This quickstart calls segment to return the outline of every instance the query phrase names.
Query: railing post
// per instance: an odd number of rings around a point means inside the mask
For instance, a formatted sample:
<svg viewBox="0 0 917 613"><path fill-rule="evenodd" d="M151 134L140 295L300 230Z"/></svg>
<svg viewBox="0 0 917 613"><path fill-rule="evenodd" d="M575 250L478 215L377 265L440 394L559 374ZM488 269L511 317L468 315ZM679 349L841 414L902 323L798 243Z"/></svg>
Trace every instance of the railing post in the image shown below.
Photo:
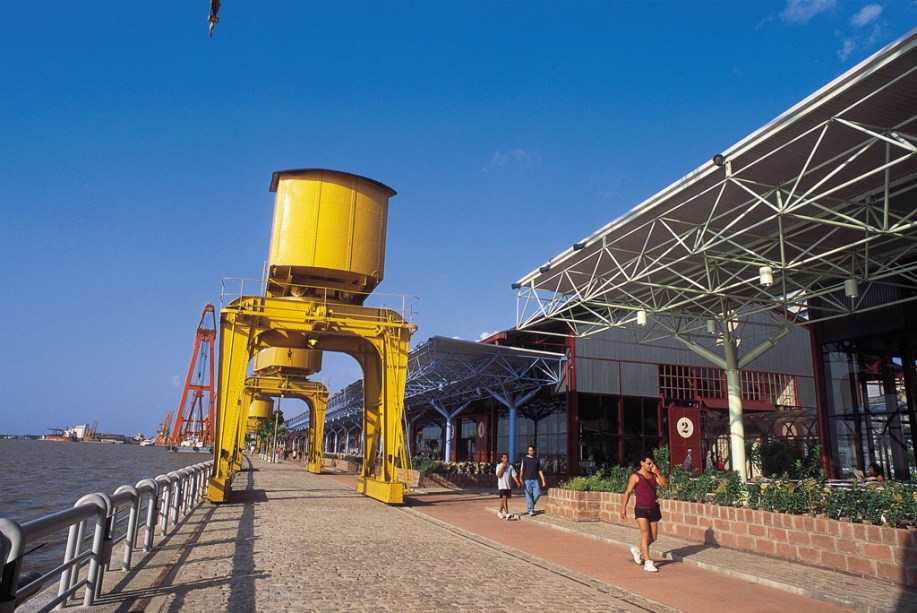
<svg viewBox="0 0 917 613"><path fill-rule="evenodd" d="M85 521L82 521L71 526L69 532L68 541L65 554L65 563L69 562L80 554L85 533ZM59 589L59 596L71 589L78 583L79 577L78 568L68 567L62 577ZM70 601L75 600L74 595L72 594L56 608L61 608ZM79 501L74 505L75 506L79 505Z"/></svg>
<svg viewBox="0 0 917 613"><path fill-rule="evenodd" d="M75 504L94 503L97 507L95 529L93 539L92 551L87 574L83 606L92 606L101 587L104 549L108 522L110 515L111 503L107 495L97 493L84 496Z"/></svg>
<svg viewBox="0 0 917 613"><path fill-rule="evenodd" d="M131 498L128 521L125 536L125 545L121 568L125 571L129 571L131 566L132 556L132 552L135 546L138 529L139 519L140 496L136 487L128 485L122 485L114 491L115 496L124 493L129 493ZM117 516L117 510L114 511L112 518ZM113 519L112 525L113 530L116 523Z"/></svg>
<svg viewBox="0 0 917 613"><path fill-rule="evenodd" d="M179 518L179 508L181 504L181 496L182 492L180 475L177 471L173 471L167 474L171 481L170 504L171 528L175 528L177 526Z"/></svg>
<svg viewBox="0 0 917 613"><path fill-rule="evenodd" d="M157 482L153 479L143 479L137 483L136 487L139 492L149 492L148 498L145 525L144 543L143 548L145 552L151 551L152 547L157 514L159 486ZM138 511L142 505L142 493L138 498Z"/></svg>
<svg viewBox="0 0 917 613"><path fill-rule="evenodd" d="M187 515L189 506L188 503L188 491L190 471L185 468L182 468L177 471L180 477L180 515L182 518Z"/></svg>
<svg viewBox="0 0 917 613"><path fill-rule="evenodd" d="M0 518L0 563L2 563L2 574L0 574L0 613L12 613L16 607L16 596L21 572L22 556L24 552L25 544L21 529L17 523L7 519Z"/></svg>
<svg viewBox="0 0 917 613"><path fill-rule="evenodd" d="M160 496L157 505L159 510L160 536L167 534L167 528L169 508L171 493L171 479L166 475L158 475L155 480L160 487Z"/></svg>

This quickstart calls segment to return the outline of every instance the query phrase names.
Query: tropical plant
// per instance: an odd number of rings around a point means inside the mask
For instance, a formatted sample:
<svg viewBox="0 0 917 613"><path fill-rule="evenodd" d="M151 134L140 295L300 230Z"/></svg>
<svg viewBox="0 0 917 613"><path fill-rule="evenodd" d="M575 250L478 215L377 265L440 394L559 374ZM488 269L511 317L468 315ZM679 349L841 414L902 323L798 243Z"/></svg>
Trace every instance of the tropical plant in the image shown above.
<svg viewBox="0 0 917 613"><path fill-rule="evenodd" d="M795 464L800 458L800 453L794 444L784 439L770 438L759 446L759 452L761 460L761 467L763 474L767 477L779 477L793 474Z"/></svg>
<svg viewBox="0 0 917 613"><path fill-rule="evenodd" d="M821 449L816 444L792 466L796 478L757 479L744 484L736 471L724 473L708 470L696 478L679 466L672 468L668 475L668 488L658 490L660 497L676 500L711 503L728 506L740 506L786 513L822 514L835 519L846 518L852 521L896 526L917 525L917 480L906 482L887 481L881 484L874 482L865 484L853 482L847 487L827 488L821 464ZM617 466L590 476L574 477L560 484L562 489L624 493L632 468ZM654 455L660 468L667 466L668 448L661 448Z"/></svg>
<svg viewBox="0 0 917 613"><path fill-rule="evenodd" d="M272 419L265 420L260 423L256 432L260 452L265 453L269 452L275 439L275 421ZM276 440L283 440L287 434L287 428L282 422L276 425Z"/></svg>

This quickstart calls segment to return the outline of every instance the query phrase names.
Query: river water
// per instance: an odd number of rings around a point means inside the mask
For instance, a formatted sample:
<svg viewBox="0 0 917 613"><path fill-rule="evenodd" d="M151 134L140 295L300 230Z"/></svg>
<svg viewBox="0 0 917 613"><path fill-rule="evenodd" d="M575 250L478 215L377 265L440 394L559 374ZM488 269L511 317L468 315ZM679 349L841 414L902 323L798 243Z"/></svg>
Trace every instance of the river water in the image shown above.
<svg viewBox="0 0 917 613"><path fill-rule="evenodd" d="M164 447L145 446L133 444L75 443L25 440L0 439L0 457L5 465L0 478L0 517L22 523L71 507L82 495L99 492L110 495L121 485L134 485L141 479L150 478L191 465L212 460L212 453L167 453ZM49 553L40 552L28 557L29 561L40 566Z"/></svg>

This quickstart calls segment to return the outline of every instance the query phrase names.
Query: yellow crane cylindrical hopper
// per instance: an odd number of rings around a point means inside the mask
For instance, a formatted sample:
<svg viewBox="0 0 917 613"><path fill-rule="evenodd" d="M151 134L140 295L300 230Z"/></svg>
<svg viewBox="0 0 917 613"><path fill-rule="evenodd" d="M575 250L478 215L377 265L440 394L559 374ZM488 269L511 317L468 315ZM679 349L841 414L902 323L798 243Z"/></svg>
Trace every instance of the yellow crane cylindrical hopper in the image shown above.
<svg viewBox="0 0 917 613"><path fill-rule="evenodd" d="M259 375L282 375L298 377L305 377L321 371L323 355L321 351L316 351L302 348L268 347L255 354L254 358L253 371Z"/></svg>
<svg viewBox="0 0 917 613"><path fill-rule="evenodd" d="M274 407L274 401L269 398L255 398L250 404L248 417L251 419L264 420L272 418Z"/></svg>
<svg viewBox="0 0 917 613"><path fill-rule="evenodd" d="M269 273L267 295L271 297L306 297L362 305L367 295L383 280L388 200L397 192L380 182L350 173L320 169L279 170L273 174L270 190L276 194L269 260Z"/></svg>

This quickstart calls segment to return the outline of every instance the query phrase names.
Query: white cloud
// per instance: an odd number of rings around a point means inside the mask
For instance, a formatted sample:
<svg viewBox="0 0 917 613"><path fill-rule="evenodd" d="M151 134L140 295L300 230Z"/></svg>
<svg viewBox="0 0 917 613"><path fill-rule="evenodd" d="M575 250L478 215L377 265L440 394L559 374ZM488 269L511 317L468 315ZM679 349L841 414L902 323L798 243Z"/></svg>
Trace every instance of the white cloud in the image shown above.
<svg viewBox="0 0 917 613"><path fill-rule="evenodd" d="M842 48L838 52L838 56L841 61L846 61L852 52L856 47L856 43L852 38L848 38L843 41Z"/></svg>
<svg viewBox="0 0 917 613"><path fill-rule="evenodd" d="M491 156L487 169L504 167L510 164L517 166L526 166L537 165L541 163L541 157L537 150L533 150L521 148L517 148L507 151L496 151Z"/></svg>
<svg viewBox="0 0 917 613"><path fill-rule="evenodd" d="M487 331L480 333L479 338L478 336L478 341L482 341L497 333L499 331L485 332Z"/></svg>
<svg viewBox="0 0 917 613"><path fill-rule="evenodd" d="M181 387L183 383L181 378L178 374L172 376L171 381L171 385L173 388L177 388Z"/></svg>
<svg viewBox="0 0 917 613"><path fill-rule="evenodd" d="M788 0L786 8L780 13L780 17L785 21L790 23L807 24L812 18L821 13L833 10L836 6L836 0Z"/></svg>
<svg viewBox="0 0 917 613"><path fill-rule="evenodd" d="M878 19L884 9L881 5L873 4L864 6L855 16L851 18L851 24L858 27L864 26Z"/></svg>

